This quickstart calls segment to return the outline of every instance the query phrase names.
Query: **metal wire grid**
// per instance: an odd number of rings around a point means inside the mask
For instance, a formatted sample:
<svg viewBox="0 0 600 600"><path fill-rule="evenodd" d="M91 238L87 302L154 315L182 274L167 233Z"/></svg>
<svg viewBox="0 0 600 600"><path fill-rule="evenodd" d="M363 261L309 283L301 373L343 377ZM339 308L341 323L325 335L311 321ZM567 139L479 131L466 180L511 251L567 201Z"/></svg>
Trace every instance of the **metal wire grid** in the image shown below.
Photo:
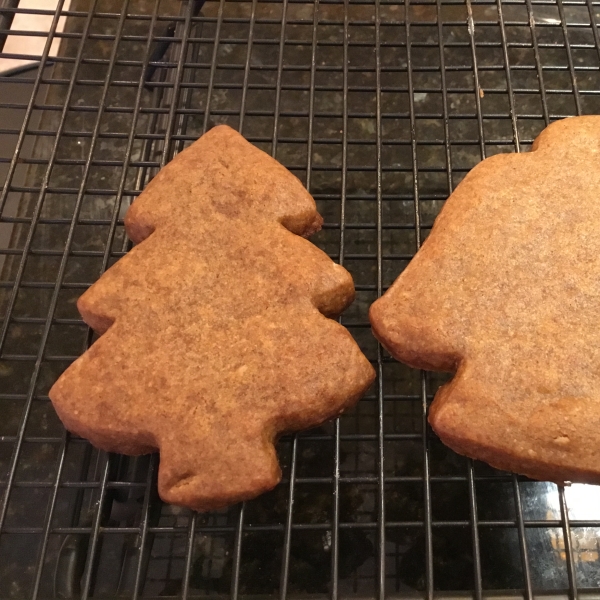
<svg viewBox="0 0 600 600"><path fill-rule="evenodd" d="M12 119L0 132L9 150L0 159L5 181L0 201L3 324L0 332L1 432L0 597L228 596L441 597L557 593L573 597L598 587L600 507L596 488L577 486L566 490L500 473L452 454L426 427L426 410L440 379L410 370L392 361L369 337L366 308L390 284L423 241L444 199L472 165L493 152L524 150L548 121L574 114L600 112L599 3L591 1L367 1L200 2L121 0L77 1L65 12L61 0L56 12L6 8L5 18L17 12L53 15L51 34L36 70L1 79L0 110ZM74 299L128 248L121 217L141 188L174 154L216 122L228 122L299 175L316 198L327 225L315 241L354 274L358 299L342 319L377 367L378 383L356 409L330 425L280 441L284 481L275 491L243 506L201 516L161 504L155 495L156 457L133 459L105 455L61 430L46 394L57 375L93 340L74 310ZM60 56L49 58L51 36L63 38ZM55 33L60 13L68 17L65 33ZM10 92L29 85L25 101Z"/></svg>

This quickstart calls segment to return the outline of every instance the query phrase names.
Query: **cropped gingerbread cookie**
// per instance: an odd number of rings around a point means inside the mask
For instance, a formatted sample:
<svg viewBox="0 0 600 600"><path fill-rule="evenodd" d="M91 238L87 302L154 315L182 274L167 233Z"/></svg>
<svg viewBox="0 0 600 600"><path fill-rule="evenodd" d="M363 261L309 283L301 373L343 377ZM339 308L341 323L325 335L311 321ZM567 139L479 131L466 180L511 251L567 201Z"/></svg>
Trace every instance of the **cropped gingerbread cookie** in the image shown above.
<svg viewBox="0 0 600 600"><path fill-rule="evenodd" d="M497 155L482 162L469 173L446 202L422 248L383 297L372 306L370 316L374 334L395 358L417 368L455 372L454 378L439 390L431 407L429 422L442 441L458 452L501 468L544 480L600 483L600 196L600 115L566 119L549 125L537 138L530 153Z"/></svg>
<svg viewBox="0 0 600 600"><path fill-rule="evenodd" d="M50 391L50 397L65 426L105 450L135 455L160 450L159 493L165 501L203 511L254 497L276 485L281 477L273 443L280 434L314 426L334 417L357 402L374 379L374 370L346 329L333 320L354 300L354 285L349 273L303 237L320 229L322 220L310 195L294 175L227 126L213 128L163 169L129 209L125 221L127 233L137 245L84 293L77 304L84 320L102 336L66 370Z"/></svg>

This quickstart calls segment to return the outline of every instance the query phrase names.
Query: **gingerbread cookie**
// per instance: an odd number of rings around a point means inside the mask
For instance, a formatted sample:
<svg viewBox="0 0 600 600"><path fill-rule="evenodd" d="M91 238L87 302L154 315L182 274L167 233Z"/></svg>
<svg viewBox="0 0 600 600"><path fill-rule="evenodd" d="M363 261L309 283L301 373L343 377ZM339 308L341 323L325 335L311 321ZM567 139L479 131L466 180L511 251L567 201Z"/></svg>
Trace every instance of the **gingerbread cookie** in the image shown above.
<svg viewBox="0 0 600 600"><path fill-rule="evenodd" d="M492 156L473 169L446 202L422 248L385 295L372 306L370 316L374 334L395 358L417 368L456 372L454 378L439 390L429 412L430 423L443 442L459 453L538 479L600 483L600 115L566 119L552 124L538 136L530 153Z"/></svg>
<svg viewBox="0 0 600 600"><path fill-rule="evenodd" d="M77 305L86 322L102 337L66 370L49 392L53 403L65 426L104 450L136 455L160 449L159 492L163 500L203 511L254 497L276 485L281 476L273 444L279 434L318 425L354 405L374 380L374 370L346 329L330 318L339 315L354 299L354 285L349 273L303 237L319 230L322 221L312 198L293 174L226 126L213 128L161 171L129 209L125 221L127 233L137 245L81 296Z"/></svg>

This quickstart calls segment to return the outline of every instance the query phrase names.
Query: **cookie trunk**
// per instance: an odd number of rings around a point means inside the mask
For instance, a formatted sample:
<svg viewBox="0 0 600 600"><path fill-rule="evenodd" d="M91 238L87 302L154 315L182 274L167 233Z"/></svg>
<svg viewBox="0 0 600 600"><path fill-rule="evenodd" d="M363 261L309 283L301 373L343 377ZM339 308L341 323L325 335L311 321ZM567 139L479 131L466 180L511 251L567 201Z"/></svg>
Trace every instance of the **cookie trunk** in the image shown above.
<svg viewBox="0 0 600 600"><path fill-rule="evenodd" d="M221 452L216 455L212 452L194 451L193 448L185 449L178 440L164 442L161 449L161 465L159 470L158 487L159 494L163 501L202 512L223 508L241 501L250 500L274 488L281 480L281 472L272 441L261 435L244 440L237 439L228 441L236 445L235 456L224 462Z"/></svg>

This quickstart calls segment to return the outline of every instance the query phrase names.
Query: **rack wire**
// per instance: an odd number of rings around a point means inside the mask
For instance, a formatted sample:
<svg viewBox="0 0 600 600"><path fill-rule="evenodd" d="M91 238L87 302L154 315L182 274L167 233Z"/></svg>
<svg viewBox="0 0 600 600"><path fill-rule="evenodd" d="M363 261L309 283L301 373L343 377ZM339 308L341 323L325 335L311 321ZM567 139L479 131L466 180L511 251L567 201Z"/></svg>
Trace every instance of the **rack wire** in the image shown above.
<svg viewBox="0 0 600 600"><path fill-rule="evenodd" d="M564 489L503 473L458 456L444 447L426 425L427 407L443 378L409 369L392 360L372 339L367 320L368 305L391 283L424 240L444 200L469 169L487 155L527 150L538 132L551 121L577 114L600 113L600 2L592 0L236 0L208 2L177 0L72 0L68 8L59 0L57 10L27 9L9 1L0 7L0 40L5 37L16 13L49 17L49 36L42 56L1 52L0 57L35 60L34 68L0 78L0 307L0 598L174 597L415 598L597 596L600 579L600 488L575 485ZM378 382L356 408L333 423L281 440L278 450L285 477L279 487L257 500L210 514L197 514L161 503L156 494L157 456L130 458L104 454L63 430L46 395L55 377L94 340L75 310L75 299L129 248L122 221L126 209L161 166L215 123L228 123L295 172L315 197L326 226L313 240L354 274L358 298L342 319L376 367ZM47 37L47 33L11 29L10 35ZM51 40L61 38L59 55L50 57ZM67 17L64 31L58 32L59 17Z"/></svg>

